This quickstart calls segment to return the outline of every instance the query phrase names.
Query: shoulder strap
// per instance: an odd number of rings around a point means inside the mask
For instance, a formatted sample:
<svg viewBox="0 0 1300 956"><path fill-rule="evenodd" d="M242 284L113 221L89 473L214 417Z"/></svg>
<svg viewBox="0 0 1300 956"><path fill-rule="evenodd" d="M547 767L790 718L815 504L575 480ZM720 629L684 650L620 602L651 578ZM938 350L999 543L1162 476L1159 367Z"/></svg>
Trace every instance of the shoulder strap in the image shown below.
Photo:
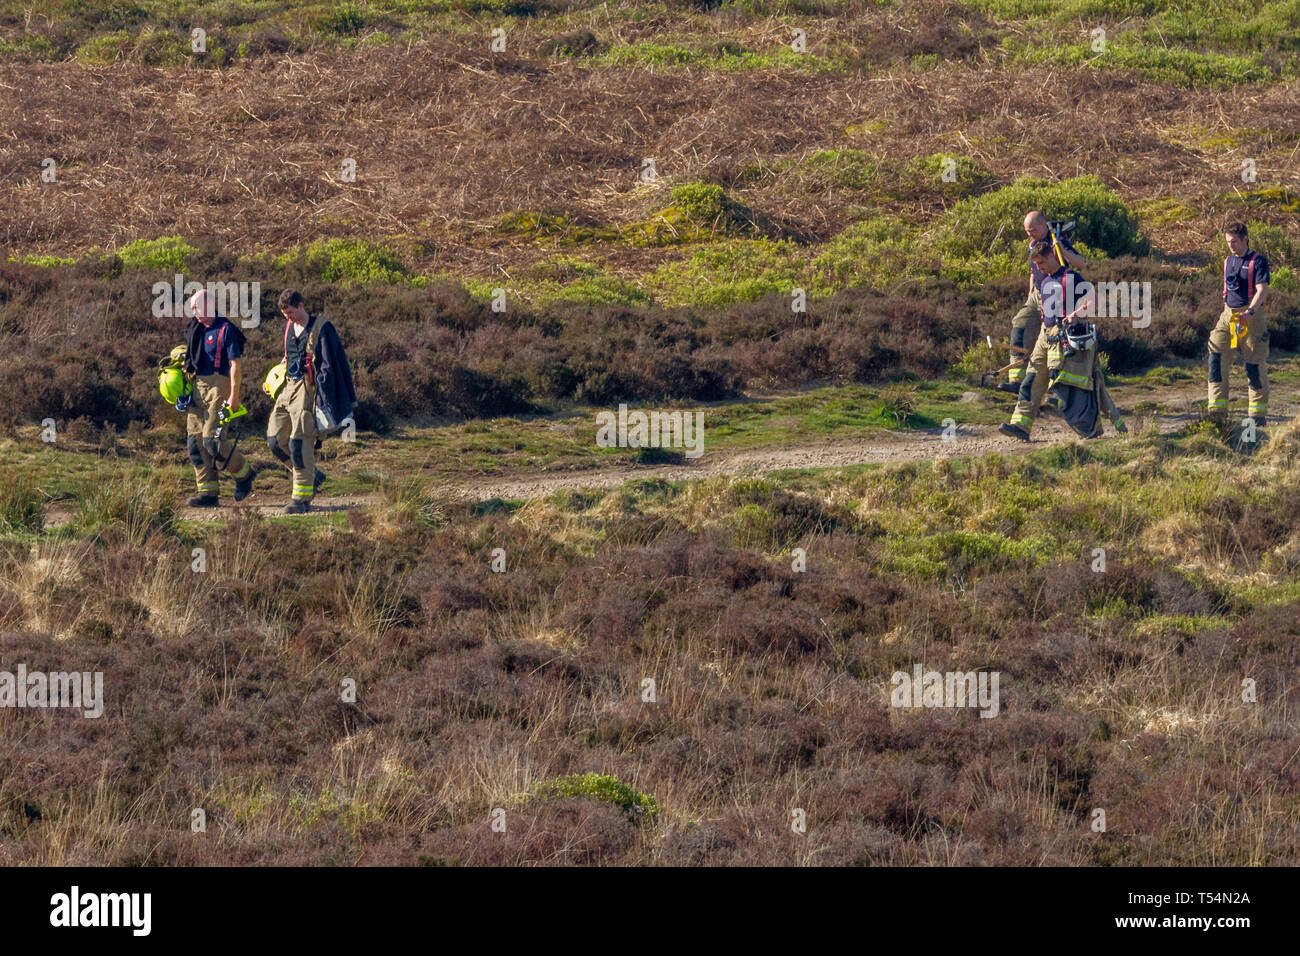
<svg viewBox="0 0 1300 956"><path fill-rule="evenodd" d="M314 357L323 329L326 320L321 316L316 316L309 334L305 356L308 379L314 387L316 381L316 371Z"/></svg>
<svg viewBox="0 0 1300 956"><path fill-rule="evenodd" d="M1248 304L1253 299L1255 290L1255 281L1254 277L1255 271L1255 267L1258 257L1257 253L1251 250L1248 258L1247 279L1247 296Z"/></svg>
<svg viewBox="0 0 1300 956"><path fill-rule="evenodd" d="M215 359L214 360L214 372L220 371L224 354L224 341L227 328L229 324L227 321L223 321L219 329L217 338Z"/></svg>
<svg viewBox="0 0 1300 956"><path fill-rule="evenodd" d="M287 366L287 343L289 334L290 322L286 319L284 333L284 338L283 361Z"/></svg>
<svg viewBox="0 0 1300 956"><path fill-rule="evenodd" d="M323 327L326 321L323 317L318 316L309 334L308 347L309 354L313 355L318 345L322 333Z"/></svg>

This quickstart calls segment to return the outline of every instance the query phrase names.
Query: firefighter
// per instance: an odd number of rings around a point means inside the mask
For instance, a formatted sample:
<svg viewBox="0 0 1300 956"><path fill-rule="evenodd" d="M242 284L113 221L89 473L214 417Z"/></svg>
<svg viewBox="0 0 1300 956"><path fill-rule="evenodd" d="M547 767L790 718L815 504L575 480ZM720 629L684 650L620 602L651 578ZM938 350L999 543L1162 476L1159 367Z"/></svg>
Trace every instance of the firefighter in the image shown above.
<svg viewBox="0 0 1300 956"><path fill-rule="evenodd" d="M232 412L240 408L239 395L242 381L241 360L246 338L239 328L217 313L212 296L205 290L198 290L188 302L192 318L186 329L186 351L183 369L193 380L192 400L187 411L187 449L196 474L197 494L187 502L193 507L214 507L219 505L219 471L224 470L235 479L234 499L239 502L250 494L255 473L228 435L216 436L221 424L219 417L223 407Z"/></svg>
<svg viewBox="0 0 1300 956"><path fill-rule="evenodd" d="M1042 305L1038 287L1042 275L1031 256L1029 260L1030 270L1029 292L1024 304L1012 319L1011 346L1011 366L1008 373L1008 381L997 386L1000 390L1017 394L1025 375L1030 350L1025 346L1026 329L1031 319L1040 315ZM1075 270L1081 270L1084 264L1083 258L1066 238L1055 235L1042 211L1035 210L1028 213L1022 224L1031 246L1036 242L1055 240L1062 260L1054 260L1054 265L1064 264Z"/></svg>
<svg viewBox="0 0 1300 956"><path fill-rule="evenodd" d="M317 444L317 407L323 407L327 417L341 423L350 420L356 403L349 366L337 332L327 319L307 313L301 293L295 290L283 290L277 302L286 322L284 337L284 384L278 391L268 424L267 441L272 454L292 471L291 500L284 510L289 515L309 512L312 498L326 476L315 468L315 452Z"/></svg>
<svg viewBox="0 0 1300 956"><path fill-rule="evenodd" d="M1027 370L1020 387L1019 398L1010 421L999 426L1002 432L1025 441L1029 440L1031 430L1041 408L1050 383L1049 372L1061 366L1060 319L1080 309L1092 288L1077 271L1059 263L1052 242L1040 239L1030 245L1030 256L1036 271L1036 287L1040 303L1040 326L1036 342L1027 364Z"/></svg>
<svg viewBox="0 0 1300 956"><path fill-rule="evenodd" d="M1230 254L1224 259L1223 310L1208 340L1208 412L1212 416L1226 421L1229 401L1229 370L1238 353L1244 362L1248 383L1248 416L1258 428L1266 424L1269 389L1267 366L1269 350L1269 333L1262 307L1268 298L1270 274L1268 261L1262 254L1249 248L1248 230L1244 223L1235 220L1224 227L1224 234Z"/></svg>

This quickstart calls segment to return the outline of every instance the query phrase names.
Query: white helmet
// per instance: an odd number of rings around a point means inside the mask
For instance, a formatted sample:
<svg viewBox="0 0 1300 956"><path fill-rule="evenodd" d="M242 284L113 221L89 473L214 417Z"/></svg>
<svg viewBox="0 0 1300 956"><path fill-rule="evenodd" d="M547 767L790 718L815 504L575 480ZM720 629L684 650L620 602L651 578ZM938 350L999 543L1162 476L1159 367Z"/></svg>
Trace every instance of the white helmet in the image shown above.
<svg viewBox="0 0 1300 956"><path fill-rule="evenodd" d="M1097 340L1095 324L1079 321L1068 325L1065 330L1065 335L1070 347L1075 351L1081 351L1094 348Z"/></svg>

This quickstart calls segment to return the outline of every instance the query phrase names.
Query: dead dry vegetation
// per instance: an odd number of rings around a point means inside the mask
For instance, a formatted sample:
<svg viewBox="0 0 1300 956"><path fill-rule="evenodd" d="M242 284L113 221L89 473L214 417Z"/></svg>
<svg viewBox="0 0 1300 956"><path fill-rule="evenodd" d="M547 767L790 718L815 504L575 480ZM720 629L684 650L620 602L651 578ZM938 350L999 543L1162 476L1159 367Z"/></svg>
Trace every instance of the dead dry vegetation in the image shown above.
<svg viewBox="0 0 1300 956"><path fill-rule="evenodd" d="M189 530L148 506L85 541L48 536L0 552L0 659L36 669L103 670L109 707L98 721L59 711L7 711L0 720L0 862L63 864L357 863L438 864L599 863L730 864L1292 864L1300 861L1295 681L1300 615L1295 430L1246 460L1196 430L1115 445L1062 448L1021 460L987 459L761 480L721 478L689 485L650 482L523 503L456 504L417 484L341 521L301 525L255 519ZM913 666L1001 672L1001 714L890 708L888 678ZM208 548L208 573L191 571L193 546ZM190 832L190 812L205 808L208 833ZM791 809L807 811L808 833L791 832ZM1093 571L1094 546L1109 549L1105 573ZM807 571L792 570L792 548L806 549ZM1093 809L1106 809L1107 832L1092 831ZM1254 680L1258 702L1242 702L1242 679ZM345 679L357 682L356 703L340 699ZM494 809L505 809L506 832L491 829ZM494 548L504 549L505 571L491 570Z"/></svg>
<svg viewBox="0 0 1300 956"><path fill-rule="evenodd" d="M396 425L545 413L579 404L611 407L622 401L715 401L738 396L744 388L789 388L834 383L932 379L948 373L970 347L1003 337L1006 311L1024 298L1021 279L1010 277L969 292L940 277L928 277L901 295L858 286L810 303L807 312L795 313L779 294L718 308L561 304L516 307L502 314L449 280L417 289L394 285L349 286L323 281L299 263L261 270L263 317L274 315L276 295L285 287L302 288L315 312L331 317L345 338L359 396L358 428L383 434ZM12 429L48 419L83 441L100 436L111 445L126 429L165 431L183 443L183 418L158 396L154 365L181 339L182 321L153 318L151 284L169 279L167 270L123 269L120 260L89 258L71 266L50 268L14 263L0 264L0 374L6 383L0 422ZM1214 275L1174 276L1158 262L1125 258L1093 267L1094 279L1150 280L1155 307L1150 329L1135 331L1127 319L1099 320L1111 373L1132 373L1154 364L1198 361L1218 311ZM271 407L255 384L279 356L281 326L269 319L248 332L250 434L262 428ZM1273 294L1270 344L1279 353L1300 348L1300 316L1290 292ZM190 258L191 268L217 282L250 274L214 241L207 241Z"/></svg>
<svg viewBox="0 0 1300 956"><path fill-rule="evenodd" d="M1041 73L946 63L929 70L820 75L777 69L741 73L589 68L569 62L495 55L446 39L411 46L258 59L223 71L10 63L0 65L1 184L0 239L15 253L75 253L168 234L215 235L234 251L286 247L329 236L406 237L418 267L490 276L536 260L535 244L504 238L492 228L506 213L551 210L580 222L629 223L664 205L669 183L701 181L735 186L738 197L802 240L825 240L853 221L853 205L876 207L872 192L744 174L758 161L848 148L901 157L949 153L976 161L1006 183L1025 173L1058 179L1090 172L1117 186L1128 201L1177 200L1186 210L1154 228L1156 242L1175 255L1199 246L1240 185L1241 156L1254 157L1263 181L1296 188L1297 87L1293 82L1229 90L1188 90L1114 73L1067 71L1050 83ZM667 254L610 242L599 247L614 265L644 266ZM883 207L900 216L926 213L925 200L887 199ZM655 157L660 184L639 183L643 158ZM58 162L58 184L40 182L41 161L50 156ZM357 160L356 182L340 178L345 157Z"/></svg>
<svg viewBox="0 0 1300 956"><path fill-rule="evenodd" d="M108 706L97 721L54 709L0 711L0 864L837 864L1296 865L1299 861L1300 489L1294 428L1244 456L1200 423L1180 431L1004 458L569 492L530 502L455 502L418 477L383 485L377 505L300 522L245 517L201 528L176 521L174 488L109 475L87 482L69 531L42 529L43 493L85 462L50 454L50 480L0 464L0 666L104 672ZM1134 71L1008 68L988 55L999 38L993 15L937 3L908 18L865 7L843 35L857 55L840 70L674 68L542 55L543 30L507 55L453 34L341 50L267 32L248 56L224 68L153 67L139 37L118 63L53 62L110 27L96 20L39 28L54 54L0 61L0 424L25 431L48 416L72 438L158 455L177 419L158 399L151 369L180 331L150 317L151 283L173 271L111 254L140 239L190 237L187 273L262 281L266 317L281 286L298 286L345 330L368 431L414 421L532 414L572 403L721 400L743 389L938 377L1004 324L1024 290L1019 271L972 287L933 269L906 286L841 283L797 314L781 295L714 308L637 303L518 305L501 315L447 276L504 282L537 268L580 279L583 262L554 260L561 246L615 274L643 276L682 259L719 241L818 249L873 216L887 233L1029 174L1056 181L1093 173L1137 211L1154 255L1094 261L1093 278L1152 281L1159 310L1142 336L1116 321L1102 327L1112 373L1199 359L1217 307L1210 242L1223 215L1244 212L1280 243L1297 222L1300 87L1292 80L1222 89L1147 80ZM912 667L1001 672L1001 714L890 708L888 678ZM651 42L688 19L696 29L769 30L708 3L673 3L669 12L604 32L622 45ZM726 187L723 215L663 242L641 241L683 183ZM300 246L333 237L382 243L396 258L363 261L369 280L328 276ZM922 188L899 172L943 154L964 158L962 191ZM1300 347L1295 294L1278 284L1272 347ZM914 235L845 253L932 257ZM1242 158L1257 162L1263 199L1240 182ZM253 335L257 360L273 358L272 322ZM3 6L0 43L20 37L18 13ZM643 158L655 157L660 182L639 184ZM67 266L7 261L44 255L77 259ZM799 12L833 15L839 4L795 4ZM40 182L44 158L57 160L57 182ZM207 812L207 833L190 831L193 809ZM791 831L793 809L807 812L807 833ZM195 547L206 549L208 571L191 571Z"/></svg>

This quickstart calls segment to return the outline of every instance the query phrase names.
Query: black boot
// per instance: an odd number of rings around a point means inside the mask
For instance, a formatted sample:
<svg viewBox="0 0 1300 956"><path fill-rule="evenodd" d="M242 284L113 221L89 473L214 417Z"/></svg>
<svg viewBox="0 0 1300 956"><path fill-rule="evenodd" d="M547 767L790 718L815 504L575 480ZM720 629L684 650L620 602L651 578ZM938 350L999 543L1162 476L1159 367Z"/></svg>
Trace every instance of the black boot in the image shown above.
<svg viewBox="0 0 1300 956"><path fill-rule="evenodd" d="M1026 442L1030 441L1030 435L1026 430L1019 426L1008 423L1004 423L999 426L1000 433L1001 432Z"/></svg>
<svg viewBox="0 0 1300 956"><path fill-rule="evenodd" d="M313 491L318 490L321 485L327 480L326 474L318 468L315 473L314 480Z"/></svg>
<svg viewBox="0 0 1300 956"><path fill-rule="evenodd" d="M256 476L257 472L249 465L249 473L244 479L236 481L234 495L234 501L241 501L251 493L253 481Z"/></svg>
<svg viewBox="0 0 1300 956"><path fill-rule="evenodd" d="M1002 382L996 386L998 390L1012 394L1019 394L1020 386L1018 383L1006 382Z"/></svg>
<svg viewBox="0 0 1300 956"><path fill-rule="evenodd" d="M308 513L311 509L310 501L307 499L293 499L284 509L283 514L299 515Z"/></svg>
<svg viewBox="0 0 1300 956"><path fill-rule="evenodd" d="M187 506L194 507L215 507L219 506L219 497L216 495L200 495L188 499Z"/></svg>

